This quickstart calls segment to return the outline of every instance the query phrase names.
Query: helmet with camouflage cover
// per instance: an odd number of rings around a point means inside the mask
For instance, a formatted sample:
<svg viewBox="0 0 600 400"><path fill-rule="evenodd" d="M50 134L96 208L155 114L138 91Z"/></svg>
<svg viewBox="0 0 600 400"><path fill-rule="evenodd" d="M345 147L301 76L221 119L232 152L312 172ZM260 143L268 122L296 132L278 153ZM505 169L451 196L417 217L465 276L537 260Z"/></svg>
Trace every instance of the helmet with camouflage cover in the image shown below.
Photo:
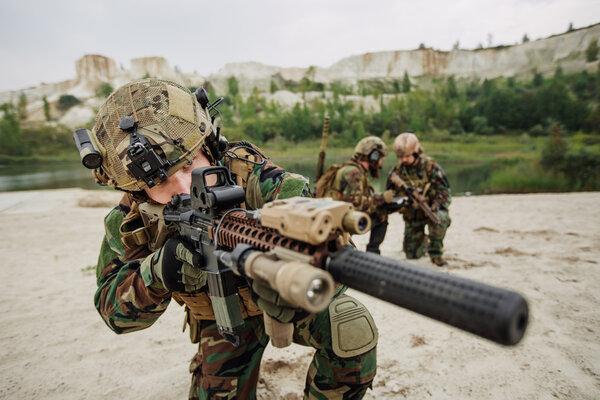
<svg viewBox="0 0 600 400"><path fill-rule="evenodd" d="M397 136L393 144L393 150L397 157L399 158L405 155L418 155L423 153L423 149L417 137L414 133L410 132L406 132Z"/></svg>
<svg viewBox="0 0 600 400"><path fill-rule="evenodd" d="M371 162L375 162L381 158L387 155L387 147L383 141L383 140L378 137L374 136L369 136L360 140L357 144L355 148L353 157L356 159L360 159L365 160ZM377 153L373 154L376 149ZM378 157L373 157L374 154Z"/></svg>
<svg viewBox="0 0 600 400"><path fill-rule="evenodd" d="M185 165L191 162L201 149L213 128L209 111L200 105L193 94L186 88L173 82L155 79L142 79L125 84L112 93L101 107L97 115L90 137L92 143L101 157L102 164L93 171L97 181L125 191L140 191L163 181Z"/></svg>

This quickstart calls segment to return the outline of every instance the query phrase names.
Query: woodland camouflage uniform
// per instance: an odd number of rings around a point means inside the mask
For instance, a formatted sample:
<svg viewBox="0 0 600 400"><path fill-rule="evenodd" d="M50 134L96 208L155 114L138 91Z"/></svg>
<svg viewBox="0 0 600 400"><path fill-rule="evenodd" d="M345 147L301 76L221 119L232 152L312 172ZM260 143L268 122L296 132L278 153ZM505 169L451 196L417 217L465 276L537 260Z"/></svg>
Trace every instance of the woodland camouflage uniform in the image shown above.
<svg viewBox="0 0 600 400"><path fill-rule="evenodd" d="M117 334L127 333L147 328L163 314L172 298L180 304L185 304L186 316L192 342L199 343L199 348L191 363L192 382L189 397L193 399L255 399L261 357L269 340L264 329L262 313L250 296L247 283L241 279L236 282L245 324L242 343L238 348L228 342L218 333L206 287L199 293L182 293L168 291L155 277L147 261L158 243L149 247L148 236L132 234L151 227L145 227L138 211L138 203L147 200L140 197L139 192L127 192L121 201L105 218L105 236L102 242L96 273L98 288L94 297L95 305L106 324ZM334 351L330 314L335 316L336 304L351 299L372 322L371 316L361 304L344 294L345 287L339 286L329 308L314 315L299 311L295 320L294 343L314 347L316 351L306 379L305 398L327 399L331 398L360 399L371 385L376 371L376 336L370 343L369 350L361 354L339 355ZM309 196L308 181L303 177L289 173L267 160L264 164L240 161L228 165L236 181L246 189L246 209L260 208L266 202L296 196ZM249 158L247 153L239 158Z"/></svg>
<svg viewBox="0 0 600 400"><path fill-rule="evenodd" d="M450 186L442 169L433 159L424 155L419 155L414 164L407 166L400 162L388 173L387 189L393 189L399 197L407 195L403 189L395 185L391 179L394 174L400 177L407 185L421 190L431 208L441 218L441 225L432 224L420 209L410 208L403 213L405 225L403 248L407 258L412 259L421 258L427 251L431 258L441 257L443 253L443 240L451 221L448 210L451 202ZM426 224L428 228L428 234L426 240L425 229Z"/></svg>
<svg viewBox="0 0 600 400"><path fill-rule="evenodd" d="M371 218L371 225L370 240L365 250L379 254L379 247L384 239L388 223L387 213L383 205L386 204L385 197L382 193L375 193L370 184L369 175L373 173L370 169L373 165L369 163L369 169L365 168L358 160L367 160L370 153L376 148L382 158L388 153L383 141L379 138L371 136L361 139L356 147L355 153L351 159L339 165L331 165L317 183L317 197L326 197L351 203L356 210L367 213ZM379 171L376 171L378 177Z"/></svg>

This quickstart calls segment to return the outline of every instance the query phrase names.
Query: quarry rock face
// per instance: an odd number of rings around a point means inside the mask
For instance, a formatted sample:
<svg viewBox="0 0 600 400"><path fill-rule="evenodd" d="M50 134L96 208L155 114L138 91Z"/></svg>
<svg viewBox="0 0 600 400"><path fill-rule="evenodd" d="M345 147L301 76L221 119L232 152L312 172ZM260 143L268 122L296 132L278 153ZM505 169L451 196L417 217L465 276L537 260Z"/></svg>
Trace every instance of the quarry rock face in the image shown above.
<svg viewBox="0 0 600 400"><path fill-rule="evenodd" d="M559 66L566 74L585 70L595 73L600 62L586 62L585 50L591 42L600 38L600 24L546 38L515 45L475 50L465 50L441 51L428 48L370 53L343 58L329 67L285 68L252 62L226 64L217 72L207 77L195 73L185 73L170 65L164 57L147 57L131 59L129 70L118 66L114 59L101 55L85 55L76 62L76 78L56 83L44 83L38 86L16 91L0 92L0 104L7 102L16 103L22 92L27 97L29 120L39 119L44 96L54 109L61 95L72 94L82 101L80 108L85 108L103 101L95 96L101 83L107 83L116 88L129 81L149 76L171 80L188 87L195 87L210 84L217 94L226 95L228 91L228 79L236 77L241 95L246 95L257 89L268 99L290 109L297 103L320 97L328 98L332 93L320 92L300 94L284 91L288 85L297 85L305 78L327 85L338 82L356 88L359 82L380 81L386 82L401 81L406 73L416 87L426 87L423 83L428 80L453 76L458 80L478 80L514 76L521 79L531 79L536 72L547 76L552 75ZM70 126L79 126L89 121L90 113L79 109L55 117L60 121ZM365 111L378 111L379 103L367 96L346 96L346 100L362 106ZM272 94L269 93L273 82L279 90Z"/></svg>
<svg viewBox="0 0 600 400"><path fill-rule="evenodd" d="M77 75L76 82L107 82L114 78L119 72L115 61L111 58L100 55L84 55L82 58L76 61L76 71Z"/></svg>

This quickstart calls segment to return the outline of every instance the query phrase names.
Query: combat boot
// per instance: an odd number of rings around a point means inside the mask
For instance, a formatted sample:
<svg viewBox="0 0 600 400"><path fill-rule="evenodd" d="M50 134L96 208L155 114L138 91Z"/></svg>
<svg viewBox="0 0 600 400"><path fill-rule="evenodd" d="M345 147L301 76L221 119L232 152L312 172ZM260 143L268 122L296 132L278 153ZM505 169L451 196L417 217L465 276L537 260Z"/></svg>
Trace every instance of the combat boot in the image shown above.
<svg viewBox="0 0 600 400"><path fill-rule="evenodd" d="M440 256L436 257L432 257L431 260L432 263L439 267L443 267L448 265L448 263Z"/></svg>

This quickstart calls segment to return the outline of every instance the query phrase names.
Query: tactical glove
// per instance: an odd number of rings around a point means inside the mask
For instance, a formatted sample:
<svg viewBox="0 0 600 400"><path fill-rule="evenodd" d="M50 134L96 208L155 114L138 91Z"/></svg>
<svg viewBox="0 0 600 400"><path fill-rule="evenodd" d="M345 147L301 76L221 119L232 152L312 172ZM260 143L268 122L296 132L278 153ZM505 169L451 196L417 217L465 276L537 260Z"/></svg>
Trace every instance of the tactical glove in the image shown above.
<svg viewBox="0 0 600 400"><path fill-rule="evenodd" d="M391 203L393 200L395 195L395 191L390 189L388 189L382 193L383 198L385 203Z"/></svg>
<svg viewBox="0 0 600 400"><path fill-rule="evenodd" d="M285 300L279 296L279 293L272 289L268 283L254 279L251 284L251 290L253 299L258 306L266 313L273 318L282 323L289 323L296 319L296 317L302 314L304 316L308 314L302 310L295 308Z"/></svg>
<svg viewBox="0 0 600 400"><path fill-rule="evenodd" d="M191 244L179 238L173 238L168 240L163 246L152 255L152 268L155 275L165 288L172 291L187 292L193 292L199 290L206 285L207 273L201 269L201 256L196 252Z"/></svg>

